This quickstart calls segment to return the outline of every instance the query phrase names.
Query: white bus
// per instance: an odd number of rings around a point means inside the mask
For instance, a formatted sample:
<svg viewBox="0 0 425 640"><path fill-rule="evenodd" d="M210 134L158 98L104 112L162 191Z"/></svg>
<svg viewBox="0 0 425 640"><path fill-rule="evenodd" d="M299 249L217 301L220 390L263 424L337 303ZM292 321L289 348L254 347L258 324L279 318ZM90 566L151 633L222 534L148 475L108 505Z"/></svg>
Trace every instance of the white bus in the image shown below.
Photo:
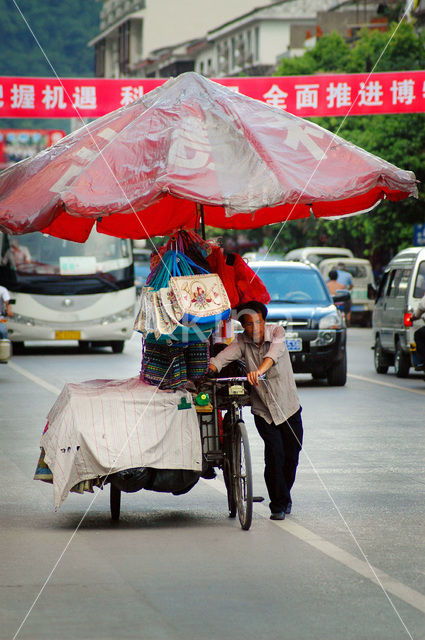
<svg viewBox="0 0 425 640"><path fill-rule="evenodd" d="M122 352L125 340L131 338L134 319L135 303L134 268L131 241L100 234L94 230L87 241L83 244L60 239L39 233L33 233L16 236L1 234L0 283L7 287L15 302L13 307L14 317L8 319L7 328L15 353L19 352L27 341L50 341L77 340L82 351L88 351L91 346L111 346L114 353Z"/></svg>

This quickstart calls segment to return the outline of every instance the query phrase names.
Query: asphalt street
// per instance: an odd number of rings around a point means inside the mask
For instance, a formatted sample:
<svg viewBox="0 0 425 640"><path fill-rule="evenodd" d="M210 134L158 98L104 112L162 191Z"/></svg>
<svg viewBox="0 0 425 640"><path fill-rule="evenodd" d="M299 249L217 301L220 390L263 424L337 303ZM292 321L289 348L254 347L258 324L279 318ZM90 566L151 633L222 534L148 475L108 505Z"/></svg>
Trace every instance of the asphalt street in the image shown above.
<svg viewBox="0 0 425 640"><path fill-rule="evenodd" d="M283 522L270 522L263 476L263 450L250 413L246 413L253 461L254 493L266 497L264 504L256 504L252 527L246 533L228 516L223 478L199 482L191 492L179 497L145 491L123 495L121 521L114 525L109 515L109 490L82 495L70 494L58 512L54 512L52 487L32 479L38 457L40 437L48 411L65 382L94 379L129 378L137 375L140 367L140 340L136 334L120 355L105 349L82 355L73 345L34 346L0 367L1 492L0 509L0 639L35 639L250 640L397 640L425 640L425 381L418 373L401 380L392 373L377 375L373 369L372 330L350 328L348 346L349 377L346 387L332 388L307 376L296 376L303 413L305 440L293 496L294 512Z"/></svg>

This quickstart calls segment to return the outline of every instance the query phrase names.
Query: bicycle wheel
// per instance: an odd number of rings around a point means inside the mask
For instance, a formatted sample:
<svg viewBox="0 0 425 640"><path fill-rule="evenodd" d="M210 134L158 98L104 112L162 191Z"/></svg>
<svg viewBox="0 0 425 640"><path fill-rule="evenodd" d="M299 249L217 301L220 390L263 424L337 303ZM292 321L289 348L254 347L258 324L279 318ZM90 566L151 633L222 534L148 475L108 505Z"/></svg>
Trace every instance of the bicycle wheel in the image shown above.
<svg viewBox="0 0 425 640"><path fill-rule="evenodd" d="M232 469L231 462L227 456L223 463L223 474L227 492L228 503L229 517L234 519L236 516L237 508L235 492L232 474Z"/></svg>
<svg viewBox="0 0 425 640"><path fill-rule="evenodd" d="M110 506L111 516L112 520L117 521L119 520L120 514L121 495L121 491L111 483L110 486Z"/></svg>
<svg viewBox="0 0 425 640"><path fill-rule="evenodd" d="M233 483L239 520L243 530L249 530L252 520L253 498L251 460L248 437L244 422L240 420L236 422L233 428L232 445L232 453Z"/></svg>

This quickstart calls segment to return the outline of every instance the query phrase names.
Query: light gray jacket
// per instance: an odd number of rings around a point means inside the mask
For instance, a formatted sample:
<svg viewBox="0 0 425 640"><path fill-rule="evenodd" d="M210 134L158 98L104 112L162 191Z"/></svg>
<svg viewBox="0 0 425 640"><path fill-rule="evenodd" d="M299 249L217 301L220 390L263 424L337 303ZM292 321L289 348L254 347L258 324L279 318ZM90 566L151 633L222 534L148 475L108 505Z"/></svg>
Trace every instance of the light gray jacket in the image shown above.
<svg viewBox="0 0 425 640"><path fill-rule="evenodd" d="M284 330L282 326L276 325L265 325L264 341L259 347L244 333L238 334L233 342L215 357L211 358L211 363L220 371L224 366L237 359L244 359L248 372L257 370L267 356L275 363L267 372L265 381L260 381L258 386L252 388L251 397L252 413L265 419L267 423L281 424L298 410L300 406L292 368L286 343Z"/></svg>

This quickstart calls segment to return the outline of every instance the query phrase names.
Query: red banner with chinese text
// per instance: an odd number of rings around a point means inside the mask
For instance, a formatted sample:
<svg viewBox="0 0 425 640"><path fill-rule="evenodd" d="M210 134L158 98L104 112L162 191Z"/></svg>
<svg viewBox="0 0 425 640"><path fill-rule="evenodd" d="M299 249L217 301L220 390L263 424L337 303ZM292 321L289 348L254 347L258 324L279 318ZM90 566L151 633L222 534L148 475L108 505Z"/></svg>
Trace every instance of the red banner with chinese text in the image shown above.
<svg viewBox="0 0 425 640"><path fill-rule="evenodd" d="M414 113L425 112L425 71L408 71L367 74L328 74L309 76L221 78L214 80L236 91L303 117ZM161 78L149 79L108 79L104 78L74 79L7 77L0 77L0 118L96 118L128 104L167 81Z"/></svg>

